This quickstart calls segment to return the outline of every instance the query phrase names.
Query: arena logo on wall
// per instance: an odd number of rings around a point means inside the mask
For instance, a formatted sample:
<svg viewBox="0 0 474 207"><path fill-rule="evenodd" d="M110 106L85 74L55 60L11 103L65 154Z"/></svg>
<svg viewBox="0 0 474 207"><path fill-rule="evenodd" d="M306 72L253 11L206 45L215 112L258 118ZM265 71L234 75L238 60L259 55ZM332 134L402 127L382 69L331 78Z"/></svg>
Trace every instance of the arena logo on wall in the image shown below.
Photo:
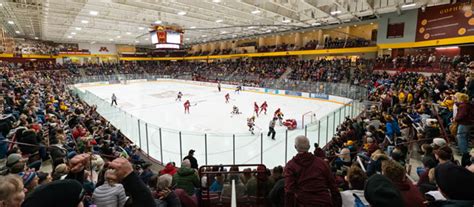
<svg viewBox="0 0 474 207"><path fill-rule="evenodd" d="M309 96L311 98L324 99L328 100L329 99L329 95L322 93L310 93Z"/></svg>
<svg viewBox="0 0 474 207"><path fill-rule="evenodd" d="M449 4L425 8L425 11L419 8L418 15L416 41L420 41L433 40L447 38L467 36L474 35L474 22L473 7L474 3L458 3L454 4Z"/></svg>

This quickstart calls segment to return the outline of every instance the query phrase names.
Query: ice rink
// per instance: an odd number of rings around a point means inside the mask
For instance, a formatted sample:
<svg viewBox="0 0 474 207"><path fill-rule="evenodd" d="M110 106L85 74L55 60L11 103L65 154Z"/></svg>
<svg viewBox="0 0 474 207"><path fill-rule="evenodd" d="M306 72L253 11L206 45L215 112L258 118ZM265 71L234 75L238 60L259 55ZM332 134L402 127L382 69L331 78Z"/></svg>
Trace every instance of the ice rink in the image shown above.
<svg viewBox="0 0 474 207"><path fill-rule="evenodd" d="M170 80L163 80L159 81L131 83L127 84L105 84L79 87L83 90L87 90L110 104L112 93L117 95L118 108L132 115L148 126L148 149L146 149L145 130L143 125L140 125L142 149L149 152L151 156L166 163L172 161L179 163L180 158L187 155L188 149L196 149L195 156L201 166L207 159L207 164L232 164L235 156L235 163L246 163L250 164L261 163L261 151L263 151L263 163L270 167L285 164L285 146L286 126L276 126L277 135L276 140L272 140L266 136L269 123L276 109L280 107L285 119L297 119L299 129L288 131L287 145L288 149L286 158L290 159L296 152L293 146L294 137L304 134L304 129L300 126L303 114L310 111L315 112L317 118L322 117L343 106L343 103L333 101L313 99L291 96L268 94L250 91L242 91L236 94L232 88L224 88L219 93L216 87L204 86ZM262 113L256 120L255 135L251 135L247 126L247 118L254 115L253 110L254 101L260 106L265 100L268 104L268 111L266 115ZM136 124L131 120L125 124L115 116L109 119L112 114L102 114L127 135L132 136L137 136L137 130L127 126ZM312 142L317 141L318 133L313 130L308 130L308 136ZM183 104L185 100L191 100L190 114L185 114ZM238 106L242 114L237 115L231 115L233 105ZM181 102L176 100L176 95L180 90L184 95ZM224 95L230 93L231 100L226 105ZM130 137L136 142L139 137ZM104 109L99 108L99 112L104 111ZM204 155L207 149L207 157ZM181 133L181 143L179 138ZM235 155L233 150L235 145Z"/></svg>

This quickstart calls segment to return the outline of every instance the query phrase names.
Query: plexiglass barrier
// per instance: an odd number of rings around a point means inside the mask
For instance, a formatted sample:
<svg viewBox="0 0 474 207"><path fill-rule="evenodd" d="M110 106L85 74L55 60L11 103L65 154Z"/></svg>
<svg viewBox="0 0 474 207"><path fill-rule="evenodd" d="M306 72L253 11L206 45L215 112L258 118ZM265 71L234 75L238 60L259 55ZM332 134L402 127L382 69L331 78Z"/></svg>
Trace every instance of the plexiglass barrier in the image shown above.
<svg viewBox="0 0 474 207"><path fill-rule="evenodd" d="M348 117L353 118L360 114L364 109L364 105L359 101L366 93L363 88L355 86L347 86L347 84L313 83L314 85L305 82L295 85L287 84L286 90L310 91L314 88L319 94L324 87L327 91L339 94L352 91L351 96L356 99L345 104L318 120L307 125L303 129L291 130L277 130L275 141L267 137L267 129L263 129L262 133L254 135L244 133L240 134L227 134L187 132L162 127L146 122L115 106L112 106L110 102L101 98L87 90L83 91L71 85L71 90L88 104L97 106L97 111L113 125L117 128L135 144L141 148L150 157L163 163L175 162L179 165L190 149L196 150L195 156L199 163L208 165L215 164L255 164L262 163L269 167L283 165L295 155L294 138L299 135L305 135L309 138L311 143L318 143L322 148L329 142L337 131L337 127ZM97 76L78 79L74 83L82 83L108 81L112 83L126 80L139 79L156 80L156 78L177 78L166 76L126 75L122 76ZM281 88L286 85L276 85Z"/></svg>

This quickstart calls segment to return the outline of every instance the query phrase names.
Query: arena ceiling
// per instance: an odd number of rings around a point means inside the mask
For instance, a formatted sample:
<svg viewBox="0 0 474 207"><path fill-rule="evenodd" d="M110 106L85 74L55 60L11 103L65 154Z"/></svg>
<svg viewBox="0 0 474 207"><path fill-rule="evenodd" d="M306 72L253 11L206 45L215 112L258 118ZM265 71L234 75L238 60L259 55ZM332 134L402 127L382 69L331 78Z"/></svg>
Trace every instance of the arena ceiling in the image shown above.
<svg viewBox="0 0 474 207"><path fill-rule="evenodd" d="M0 15L1 23L9 34L13 37L48 40L58 42L92 42L145 45L150 44L148 29L154 23L182 26L185 30L185 44L192 44L196 43L280 32L292 29L316 27L325 25L360 21L367 18L377 18L379 14L403 10L449 3L449 0L0 0Z"/></svg>

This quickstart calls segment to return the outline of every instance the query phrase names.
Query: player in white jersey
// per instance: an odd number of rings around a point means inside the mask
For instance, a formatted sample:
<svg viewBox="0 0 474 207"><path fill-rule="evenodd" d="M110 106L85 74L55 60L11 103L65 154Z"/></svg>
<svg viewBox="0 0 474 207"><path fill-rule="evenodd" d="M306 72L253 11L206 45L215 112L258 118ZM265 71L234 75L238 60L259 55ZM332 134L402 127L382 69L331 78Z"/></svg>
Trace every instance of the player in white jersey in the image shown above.
<svg viewBox="0 0 474 207"><path fill-rule="evenodd" d="M253 116L247 119L247 124L249 128L249 130L253 136L254 134L255 118L255 116Z"/></svg>
<svg viewBox="0 0 474 207"><path fill-rule="evenodd" d="M182 96L183 96L182 92L179 92L177 95L176 101L181 101Z"/></svg>
<svg viewBox="0 0 474 207"><path fill-rule="evenodd" d="M232 112L230 113L234 115L235 114L241 114L241 112L240 112L238 107L234 105L233 108Z"/></svg>

